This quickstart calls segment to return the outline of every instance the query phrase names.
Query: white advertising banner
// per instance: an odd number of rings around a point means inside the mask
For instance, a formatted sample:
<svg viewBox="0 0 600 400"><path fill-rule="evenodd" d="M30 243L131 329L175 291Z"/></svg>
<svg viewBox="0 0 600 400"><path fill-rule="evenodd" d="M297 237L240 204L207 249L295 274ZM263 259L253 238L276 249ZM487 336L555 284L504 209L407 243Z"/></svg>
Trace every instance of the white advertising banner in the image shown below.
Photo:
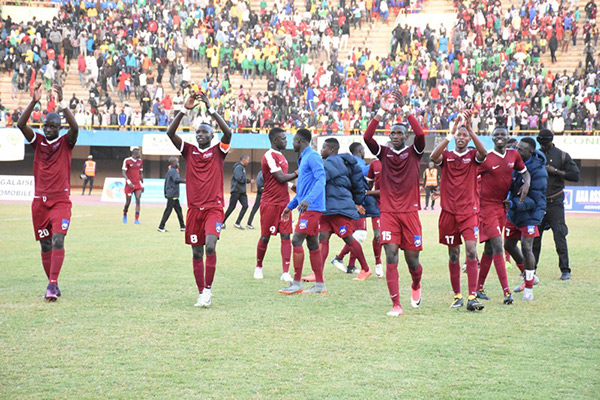
<svg viewBox="0 0 600 400"><path fill-rule="evenodd" d="M0 129L0 161L19 161L24 159L25 151L25 140L23 134L17 129L8 128L6 129Z"/></svg>
<svg viewBox="0 0 600 400"><path fill-rule="evenodd" d="M560 136L554 136L553 142L556 147L568 153L574 159L581 159L596 160L600 159L600 136L568 136L562 135Z"/></svg>
<svg viewBox="0 0 600 400"><path fill-rule="evenodd" d="M5 175L0 175L0 200L32 200L34 195L34 176Z"/></svg>
<svg viewBox="0 0 600 400"><path fill-rule="evenodd" d="M181 155L172 143L166 133L161 134L144 134L142 145L142 153L145 155L154 155L177 156ZM189 133L179 134L177 135L185 142L195 145L197 145L196 136L194 133ZM218 134L213 137L212 145L217 144L219 140Z"/></svg>

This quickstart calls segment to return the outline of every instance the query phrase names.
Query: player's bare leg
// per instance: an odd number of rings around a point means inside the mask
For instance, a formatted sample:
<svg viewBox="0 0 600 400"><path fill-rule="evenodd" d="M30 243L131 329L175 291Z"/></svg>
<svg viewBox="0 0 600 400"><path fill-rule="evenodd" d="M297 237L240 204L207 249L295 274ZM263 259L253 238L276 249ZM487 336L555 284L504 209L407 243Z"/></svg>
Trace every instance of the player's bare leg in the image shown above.
<svg viewBox="0 0 600 400"><path fill-rule="evenodd" d="M135 220L135 224L140 224L139 218L141 207L141 202L142 190L137 190L134 192L136 203Z"/></svg>
<svg viewBox="0 0 600 400"><path fill-rule="evenodd" d="M292 282L285 288L279 290L279 293L288 295L300 293L303 291L302 282L301 283L304 258L304 253L303 244L307 236L305 233L298 232L294 232L292 239L293 255L294 277ZM318 247L318 239L317 241L317 249Z"/></svg>
<svg viewBox="0 0 600 400"><path fill-rule="evenodd" d="M50 259L50 267L48 277L49 281L46 292L45 297L46 300L51 302L56 300L60 295L60 291L58 287L58 277L60 273L65 256L64 243L65 234L61 233L53 233L50 243L51 249L49 253L51 254ZM42 252L47 254L48 253L43 251L48 249L48 240L41 244L42 248Z"/></svg>
<svg viewBox="0 0 600 400"><path fill-rule="evenodd" d="M398 262L398 245L394 243L387 243L383 245L386 255L386 278L388 289L393 305L392 309L386 314L389 316L400 316L403 312L399 297L399 285Z"/></svg>
<svg viewBox="0 0 600 400"><path fill-rule="evenodd" d="M418 308L421 303L421 280L423 269L420 263L419 258L420 251L416 250L404 250L404 256L410 273L412 278L411 293L411 306L414 308Z"/></svg>
<svg viewBox="0 0 600 400"><path fill-rule="evenodd" d="M127 217L128 210L130 206L131 202L131 194L127 195L126 193L126 200L125 205L123 211L123 223L127 223L128 222Z"/></svg>

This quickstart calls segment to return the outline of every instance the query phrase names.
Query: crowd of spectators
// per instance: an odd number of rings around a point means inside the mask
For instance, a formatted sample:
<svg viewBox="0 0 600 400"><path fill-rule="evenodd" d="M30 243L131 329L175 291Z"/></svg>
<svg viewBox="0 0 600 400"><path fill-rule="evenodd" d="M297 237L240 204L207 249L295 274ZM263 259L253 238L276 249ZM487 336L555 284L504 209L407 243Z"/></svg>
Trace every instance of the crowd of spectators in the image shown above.
<svg viewBox="0 0 600 400"><path fill-rule="evenodd" d="M519 7L503 8L500 1L453 1L457 13L455 26L412 28L406 25L405 10L419 10L422 1L382 0L342 0L336 5L326 0L295 3L291 0L261 1L257 11L244 0L213 1L209 0L183 1L129 0L116 2L90 3L64 1L58 18L50 22L13 23L10 18L1 21L0 68L12 77L12 96L31 89L35 80L43 80L48 88L78 74L81 86L87 89L88 97L80 100L75 94L68 103L80 124L129 129L144 125L164 127L182 106L188 90L204 90L235 130L242 132L257 132L277 124L289 128L307 126L322 134L357 134L364 130L382 95L398 87L407 99L405 110L413 112L429 130L447 130L458 111L471 104L476 109L473 120L477 130L488 131L498 123L517 131L548 127L559 133L572 130L590 132L600 128L596 49L598 34L595 0L589 0L581 11L576 0L524 0ZM348 48L349 35L364 24L384 24L395 23L386 57L375 57L368 48ZM553 61L567 55L585 59L571 75L540 62L543 53L551 53ZM267 90L260 92L232 86L230 77L237 73L247 80L260 78L267 81ZM44 109L33 112L34 123L56 107L50 95ZM0 111L0 120L17 121L19 110ZM186 118L182 125L192 126L206 118L203 112ZM193 64L202 66L203 76L191 76ZM403 119L400 112L385 124Z"/></svg>

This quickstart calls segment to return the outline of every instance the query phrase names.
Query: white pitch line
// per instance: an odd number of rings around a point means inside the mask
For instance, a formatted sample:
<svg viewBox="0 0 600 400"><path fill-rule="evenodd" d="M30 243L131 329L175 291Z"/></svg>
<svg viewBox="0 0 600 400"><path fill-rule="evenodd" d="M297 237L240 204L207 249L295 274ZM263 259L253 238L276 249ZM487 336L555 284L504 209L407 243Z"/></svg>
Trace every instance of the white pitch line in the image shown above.
<svg viewBox="0 0 600 400"><path fill-rule="evenodd" d="M31 218L10 218L6 219L0 219L0 221L16 221L31 220ZM85 217L89 217L94 215L92 214L81 214L79 215L72 215L71 218Z"/></svg>

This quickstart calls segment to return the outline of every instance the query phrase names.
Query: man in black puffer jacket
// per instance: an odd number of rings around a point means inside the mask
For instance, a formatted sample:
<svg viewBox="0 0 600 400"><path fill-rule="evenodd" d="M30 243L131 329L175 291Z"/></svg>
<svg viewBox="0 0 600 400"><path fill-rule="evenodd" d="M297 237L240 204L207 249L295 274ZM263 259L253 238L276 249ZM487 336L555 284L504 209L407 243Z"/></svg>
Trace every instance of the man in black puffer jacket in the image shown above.
<svg viewBox="0 0 600 400"><path fill-rule="evenodd" d="M323 265L328 256L329 248L329 240L333 232L337 235L350 247L350 251L356 256L361 266L361 270L355 279L363 281L373 273L367 264L361 245L353 238L352 220L359 220L359 213L365 213L363 203L365 199L366 191L362 170L354 157L350 153L339 154L339 143L337 139L332 138L325 140L320 154L324 160L324 166L326 174L326 209L323 213L320 222L320 234L319 238Z"/></svg>
<svg viewBox="0 0 600 400"><path fill-rule="evenodd" d="M517 148L531 176L531 181L528 193L524 201L520 201L520 195L525 186L521 175L515 175L506 204L508 208L504 247L518 264L524 265L524 288L519 287L515 288L515 292L524 290L523 300L533 300L533 288L535 277L535 258L533 252L533 244L534 238L539 236L538 228L544 216L546 208L546 192L548 180L548 175L546 169L546 159L543 153L537 150L535 140L527 136L521 140ZM521 250L517 245L521 239Z"/></svg>

